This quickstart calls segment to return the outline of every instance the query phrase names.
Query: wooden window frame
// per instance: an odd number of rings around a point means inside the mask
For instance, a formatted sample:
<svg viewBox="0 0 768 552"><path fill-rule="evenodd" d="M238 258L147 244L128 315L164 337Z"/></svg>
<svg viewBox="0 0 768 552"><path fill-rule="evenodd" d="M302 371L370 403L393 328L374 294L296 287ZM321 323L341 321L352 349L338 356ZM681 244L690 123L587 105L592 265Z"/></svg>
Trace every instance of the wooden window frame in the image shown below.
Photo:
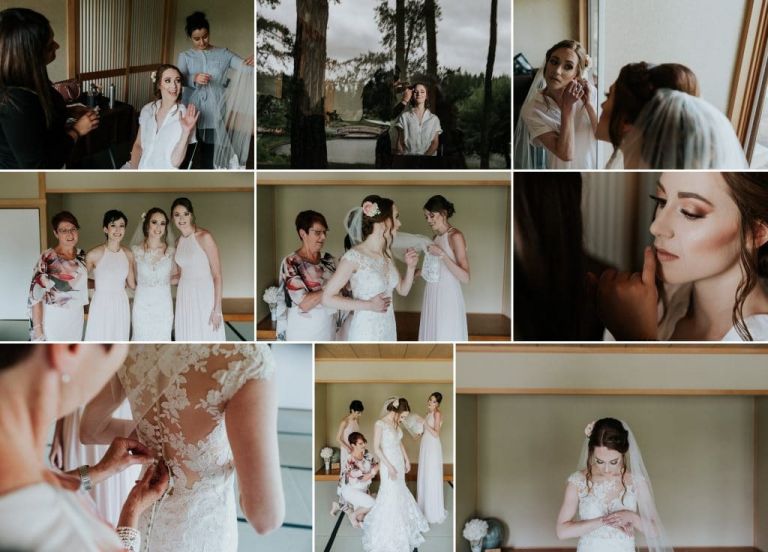
<svg viewBox="0 0 768 552"><path fill-rule="evenodd" d="M67 25L68 39L67 70L68 78L74 78L81 82L104 78L125 76L122 93L123 98L129 97L130 75L149 71L156 69L156 64L135 66L130 64L131 46L131 17L133 4L132 0L127 0L125 17L126 21L125 52L123 67L115 69L82 73L80 69L80 0L67 0ZM173 25L176 9L176 0L162 0L164 3L163 18L164 16L161 58L160 63L168 63L171 55L173 39Z"/></svg>

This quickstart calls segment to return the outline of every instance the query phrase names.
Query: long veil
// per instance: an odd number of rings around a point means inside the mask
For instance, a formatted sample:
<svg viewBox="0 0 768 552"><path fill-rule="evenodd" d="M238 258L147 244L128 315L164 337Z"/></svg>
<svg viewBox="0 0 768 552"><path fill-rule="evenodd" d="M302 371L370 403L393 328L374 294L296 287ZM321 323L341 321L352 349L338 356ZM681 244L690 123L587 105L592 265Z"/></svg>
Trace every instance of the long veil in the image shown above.
<svg viewBox="0 0 768 552"><path fill-rule="evenodd" d="M217 111L222 116L217 119L215 130L216 142L214 150L214 168L219 169L227 169L232 170L245 169L252 141L254 128L254 76L252 70L245 65L238 69L230 69L225 78L224 93L219 100Z"/></svg>
<svg viewBox="0 0 768 552"><path fill-rule="evenodd" d="M531 141L531 136L522 116L523 108L534 99L537 94L545 87L544 68L538 69L524 101L520 113L517 123L515 127L513 156L515 169L546 169L546 152L545 148L533 145Z"/></svg>
<svg viewBox="0 0 768 552"><path fill-rule="evenodd" d="M656 507L650 479L641 455L638 443L632 431L626 422L620 420L624 428L628 433L629 450L628 455L628 467L637 495L638 513L641 520L641 530L645 539L648 552L674 552L665 531ZM587 437L583 444L578 466L579 471L585 470L587 466L589 437Z"/></svg>
<svg viewBox="0 0 768 552"><path fill-rule="evenodd" d="M630 131L622 141L621 148L626 165L640 168L657 169L711 169L740 170L748 167L744 152L731 123L725 115L707 101L684 92L668 89L659 89L638 115Z"/></svg>

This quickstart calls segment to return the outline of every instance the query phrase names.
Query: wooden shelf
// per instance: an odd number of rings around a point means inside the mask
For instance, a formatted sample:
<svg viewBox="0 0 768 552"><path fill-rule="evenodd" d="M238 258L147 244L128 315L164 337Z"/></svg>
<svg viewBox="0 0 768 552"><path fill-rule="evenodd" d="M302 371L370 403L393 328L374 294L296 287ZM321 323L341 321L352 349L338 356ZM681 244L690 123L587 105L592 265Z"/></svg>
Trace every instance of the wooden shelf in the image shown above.
<svg viewBox="0 0 768 552"><path fill-rule="evenodd" d="M467 316L469 341L510 341L511 335L511 319L503 314L469 313ZM420 312L396 312L395 317L398 330L398 341L418 341L418 332L420 317ZM268 315L258 322L256 330L256 339L262 341L274 341L276 337L275 324Z"/></svg>
<svg viewBox="0 0 768 552"><path fill-rule="evenodd" d="M331 469L330 472L326 472L324 467L320 467L315 473L314 477L315 481L338 482L340 475L340 468L335 468ZM453 482L453 464L443 464L443 481ZM418 472L418 463L413 463L411 466L411 470L407 473L405 475L407 481L416 481ZM377 480L381 477L378 473L373 480Z"/></svg>

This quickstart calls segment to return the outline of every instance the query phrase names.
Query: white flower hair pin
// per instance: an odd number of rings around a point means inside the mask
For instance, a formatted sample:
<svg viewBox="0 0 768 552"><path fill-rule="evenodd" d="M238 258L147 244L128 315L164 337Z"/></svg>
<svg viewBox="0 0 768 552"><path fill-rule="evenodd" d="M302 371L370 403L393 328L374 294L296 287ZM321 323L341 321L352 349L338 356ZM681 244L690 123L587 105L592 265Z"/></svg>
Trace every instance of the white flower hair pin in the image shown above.
<svg viewBox="0 0 768 552"><path fill-rule="evenodd" d="M585 434L588 438L591 437L592 432L596 421L591 421L593 422L588 423L584 431Z"/></svg>
<svg viewBox="0 0 768 552"><path fill-rule="evenodd" d="M370 218L374 217L381 214L377 203L369 201L363 202L362 209L363 213Z"/></svg>
<svg viewBox="0 0 768 552"><path fill-rule="evenodd" d="M151 80L154 84L157 80L157 71L152 71L150 75Z"/></svg>

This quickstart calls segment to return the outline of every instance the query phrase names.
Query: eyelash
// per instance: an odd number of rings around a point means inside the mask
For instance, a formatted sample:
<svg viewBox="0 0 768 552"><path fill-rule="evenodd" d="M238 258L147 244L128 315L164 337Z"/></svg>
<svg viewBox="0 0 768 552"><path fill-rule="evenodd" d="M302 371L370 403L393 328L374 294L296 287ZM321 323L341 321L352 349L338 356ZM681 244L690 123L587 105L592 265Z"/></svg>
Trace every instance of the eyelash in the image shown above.
<svg viewBox="0 0 768 552"><path fill-rule="evenodd" d="M694 221L696 220L703 219L705 215L700 215L681 209L680 212L686 219ZM667 204L667 199L652 195L650 195L651 200L656 203L656 209L663 209Z"/></svg>

